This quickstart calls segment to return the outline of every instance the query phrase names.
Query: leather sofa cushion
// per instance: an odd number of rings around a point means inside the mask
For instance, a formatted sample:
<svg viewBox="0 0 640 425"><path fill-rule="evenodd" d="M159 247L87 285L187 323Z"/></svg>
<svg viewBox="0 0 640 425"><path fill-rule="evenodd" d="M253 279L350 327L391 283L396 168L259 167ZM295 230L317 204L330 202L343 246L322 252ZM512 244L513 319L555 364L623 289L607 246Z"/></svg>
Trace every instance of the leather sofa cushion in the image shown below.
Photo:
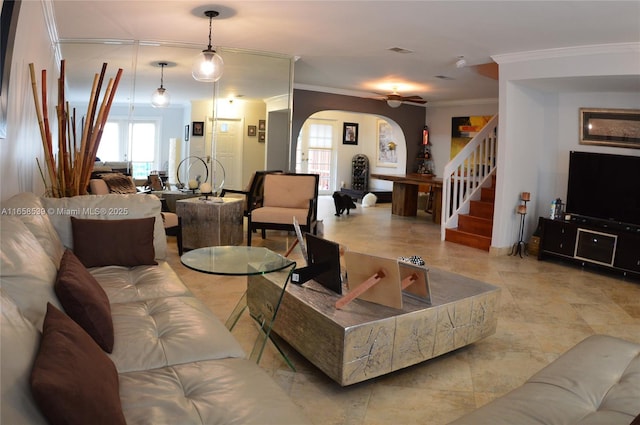
<svg viewBox="0 0 640 425"><path fill-rule="evenodd" d="M123 409L128 425L167 423L167 418L171 418L171 423L184 425L225 424L262 425L266 424L293 425L310 423L302 412L265 372L252 361L244 359L221 359L221 360L198 362L146 371L124 373L120 375L120 392ZM154 408L148 409L151 404Z"/></svg>
<svg viewBox="0 0 640 425"><path fill-rule="evenodd" d="M24 316L41 330L46 310L46 305L49 301L61 309L53 288L57 272L57 267L46 253L37 239L27 228L18 217L10 216L0 216L0 268L1 272L0 285L8 296L14 301Z"/></svg>
<svg viewBox="0 0 640 425"><path fill-rule="evenodd" d="M63 256L54 287L55 292L66 313L87 332L104 351L111 353L113 349L114 339L114 333L109 300L105 292L72 251L67 250Z"/></svg>
<svg viewBox="0 0 640 425"><path fill-rule="evenodd" d="M520 387L461 418L451 423L457 425L471 425L489 423L497 425L530 424L629 424L640 411L640 386L640 345L617 338L604 335L595 335L587 338L572 348L532 377Z"/></svg>
<svg viewBox="0 0 640 425"><path fill-rule="evenodd" d="M197 298L190 296L180 296L111 305L115 336L114 350L110 355L119 372L124 372L157 368L196 361L235 357L245 357L245 353L239 344L215 315Z"/></svg>
<svg viewBox="0 0 640 425"><path fill-rule="evenodd" d="M155 217L136 219L104 220L80 219L71 216L74 246L73 251L86 267L94 267L112 265L117 265L131 267L141 265L158 265L154 260L155 256L153 241L153 233Z"/></svg>
<svg viewBox="0 0 640 425"><path fill-rule="evenodd" d="M87 333L69 317L49 303L44 323L42 340L31 374L30 383L35 400L50 424L83 424L126 425L120 401L118 374L112 362Z"/></svg>
<svg viewBox="0 0 640 425"><path fill-rule="evenodd" d="M36 238L57 268L59 264L65 249L59 236L49 218L49 213L41 201L41 198L30 192L25 192L16 195L3 202L2 207L9 210L24 212L17 216Z"/></svg>
<svg viewBox="0 0 640 425"><path fill-rule="evenodd" d="M165 259L167 254L165 230L161 219L161 201L154 195L142 195L134 194L128 195L109 194L105 195L87 195L64 198L41 198L44 207L53 212L49 217L64 246L73 250L73 236L70 218L71 216L82 219L95 219L106 220L129 219L156 217L153 240L156 260Z"/></svg>
<svg viewBox="0 0 640 425"><path fill-rule="evenodd" d="M109 266L89 269L91 273L105 291L111 303L124 303L134 301L142 301L157 298L185 295L189 296L190 292L167 262L161 260L157 266L140 266L129 268L121 266Z"/></svg>
<svg viewBox="0 0 640 425"><path fill-rule="evenodd" d="M0 386L2 397L2 405L0 411L0 424L19 424L46 425L46 421L40 412L31 394L29 383L29 377L40 343L41 335L34 325L23 316L17 306L7 295L4 290L0 288L0 348L1 352L0 375Z"/></svg>

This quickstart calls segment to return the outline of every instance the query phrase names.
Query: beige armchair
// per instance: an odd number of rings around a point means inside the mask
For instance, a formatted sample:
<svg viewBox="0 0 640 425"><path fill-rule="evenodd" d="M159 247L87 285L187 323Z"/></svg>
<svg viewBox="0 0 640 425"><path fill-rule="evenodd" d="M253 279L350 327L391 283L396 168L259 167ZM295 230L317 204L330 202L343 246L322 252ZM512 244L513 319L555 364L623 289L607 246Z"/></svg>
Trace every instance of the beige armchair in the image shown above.
<svg viewBox="0 0 640 425"><path fill-rule="evenodd" d="M262 206L264 179L265 174L280 174L284 172L281 170L267 170L265 171L256 171L253 175L247 187L243 190L227 189L223 189L220 196L223 197L227 194L231 194L232 197L243 197L244 201L244 208L243 215L248 218L250 211L258 207Z"/></svg>
<svg viewBox="0 0 640 425"><path fill-rule="evenodd" d="M262 206L249 211L248 220L247 245L251 246L252 232L259 229L262 231L262 239L266 238L266 229L294 231L293 218L296 218L302 231L317 234L317 210L319 175L315 174L267 174L264 176L263 197Z"/></svg>

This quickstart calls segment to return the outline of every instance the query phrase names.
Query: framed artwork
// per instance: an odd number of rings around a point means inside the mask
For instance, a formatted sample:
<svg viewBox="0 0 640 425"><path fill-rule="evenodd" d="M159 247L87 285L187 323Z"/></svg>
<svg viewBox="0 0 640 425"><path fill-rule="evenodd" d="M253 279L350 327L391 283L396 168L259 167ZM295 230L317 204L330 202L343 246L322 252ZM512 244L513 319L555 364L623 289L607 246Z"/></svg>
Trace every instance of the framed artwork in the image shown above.
<svg viewBox="0 0 640 425"><path fill-rule="evenodd" d="M378 120L377 125L377 166L382 167L390 167L395 168L398 164L397 150L396 149L397 145L394 141L393 130L390 124L384 120Z"/></svg>
<svg viewBox="0 0 640 425"><path fill-rule="evenodd" d="M253 137L257 135L257 127L254 125L249 125L248 128L248 133L247 131L248 136L252 136Z"/></svg>
<svg viewBox="0 0 640 425"><path fill-rule="evenodd" d="M454 158L490 120L493 116L462 116L460 117L452 117L451 136L450 159Z"/></svg>
<svg viewBox="0 0 640 425"><path fill-rule="evenodd" d="M192 135L195 136L203 136L204 134L204 122L202 121L194 121L192 124Z"/></svg>
<svg viewBox="0 0 640 425"><path fill-rule="evenodd" d="M636 109L602 109L580 108L580 139L578 143L588 145L597 145L632 148L640 149L640 110Z"/></svg>
<svg viewBox="0 0 640 425"><path fill-rule="evenodd" d="M343 125L343 144L352 145L358 145L358 123L349 123L345 122Z"/></svg>
<svg viewBox="0 0 640 425"><path fill-rule="evenodd" d="M264 143L266 139L266 133L262 131L258 133L258 141L262 143Z"/></svg>
<svg viewBox="0 0 640 425"><path fill-rule="evenodd" d="M189 141L190 131L190 127L187 123L187 125L185 125L185 129L184 138L185 141Z"/></svg>
<svg viewBox="0 0 640 425"><path fill-rule="evenodd" d="M266 120L259 120L258 129L260 131L265 131L266 129Z"/></svg>

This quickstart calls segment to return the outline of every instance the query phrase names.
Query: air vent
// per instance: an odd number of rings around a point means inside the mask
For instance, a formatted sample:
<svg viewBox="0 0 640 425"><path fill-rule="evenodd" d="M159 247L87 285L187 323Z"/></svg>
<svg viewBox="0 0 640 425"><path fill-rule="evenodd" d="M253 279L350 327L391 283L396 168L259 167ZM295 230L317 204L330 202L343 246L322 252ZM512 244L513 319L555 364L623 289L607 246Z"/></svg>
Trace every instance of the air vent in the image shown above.
<svg viewBox="0 0 640 425"><path fill-rule="evenodd" d="M413 51L399 47L393 47L388 49L389 50L398 53L413 53Z"/></svg>

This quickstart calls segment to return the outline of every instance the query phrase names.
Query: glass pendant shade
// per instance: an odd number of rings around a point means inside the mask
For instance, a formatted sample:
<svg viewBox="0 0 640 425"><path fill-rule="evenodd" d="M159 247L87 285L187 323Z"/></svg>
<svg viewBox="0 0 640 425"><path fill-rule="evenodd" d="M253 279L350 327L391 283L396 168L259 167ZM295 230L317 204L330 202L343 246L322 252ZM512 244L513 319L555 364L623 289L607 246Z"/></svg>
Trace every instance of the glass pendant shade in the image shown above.
<svg viewBox="0 0 640 425"><path fill-rule="evenodd" d="M213 50L209 48L210 49L203 50L198 56L194 62L192 69L192 75L195 80L203 82L214 82L220 79L224 70L224 63L222 57Z"/></svg>
<svg viewBox="0 0 640 425"><path fill-rule="evenodd" d="M154 91L152 95L151 101L153 108L161 108L168 107L170 103L170 96L166 89L162 87L160 87Z"/></svg>

